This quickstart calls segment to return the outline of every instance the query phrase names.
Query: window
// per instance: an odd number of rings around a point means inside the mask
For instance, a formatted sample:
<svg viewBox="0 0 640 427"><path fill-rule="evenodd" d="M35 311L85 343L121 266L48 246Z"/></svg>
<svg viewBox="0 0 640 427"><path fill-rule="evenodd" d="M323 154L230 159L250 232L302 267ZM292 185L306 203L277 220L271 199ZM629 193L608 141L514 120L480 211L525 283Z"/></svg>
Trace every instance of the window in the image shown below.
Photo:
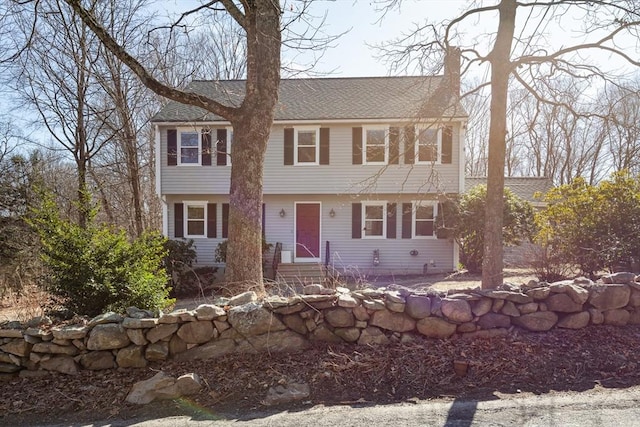
<svg viewBox="0 0 640 427"><path fill-rule="evenodd" d="M365 133L365 140L363 153L364 157L363 164L386 164L388 161L388 150L389 146L388 141L388 129L385 127L367 127Z"/></svg>
<svg viewBox="0 0 640 427"><path fill-rule="evenodd" d="M437 205L435 202L425 201L417 201L413 203L413 222L412 220L413 228L412 237L417 238L430 238L435 237L435 221L437 214Z"/></svg>
<svg viewBox="0 0 640 427"><path fill-rule="evenodd" d="M441 132L435 128L426 128L424 129L419 129L418 135L415 148L416 152L415 153L416 163L435 163L439 162L439 154L441 150Z"/></svg>
<svg viewBox="0 0 640 427"><path fill-rule="evenodd" d="M186 237L204 237L207 235L206 230L206 217L207 219L206 210L207 206L206 202L185 202L184 205L185 213Z"/></svg>
<svg viewBox="0 0 640 427"><path fill-rule="evenodd" d="M319 165L319 135L318 137L319 129L315 127L313 128L296 128L294 134L295 142L294 140L295 147L294 151L295 155L295 164L299 165L303 164L310 165Z"/></svg>
<svg viewBox="0 0 640 427"><path fill-rule="evenodd" d="M201 142L200 133L197 131L189 131L183 130L178 132L178 142L179 164L184 165L199 165L200 163Z"/></svg>
<svg viewBox="0 0 640 427"><path fill-rule="evenodd" d="M362 202L362 211L364 228L362 238L385 238L386 234L387 218L387 206L386 202Z"/></svg>

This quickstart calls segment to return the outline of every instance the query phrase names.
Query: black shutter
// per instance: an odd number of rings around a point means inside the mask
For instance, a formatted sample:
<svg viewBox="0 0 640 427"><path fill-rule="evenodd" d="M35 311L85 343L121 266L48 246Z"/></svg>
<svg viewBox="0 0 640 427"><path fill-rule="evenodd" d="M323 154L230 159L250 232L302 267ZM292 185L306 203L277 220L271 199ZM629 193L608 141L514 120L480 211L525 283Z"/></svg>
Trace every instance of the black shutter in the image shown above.
<svg viewBox="0 0 640 427"><path fill-rule="evenodd" d="M320 128L320 155L319 164L324 165L329 165L330 143L330 128Z"/></svg>
<svg viewBox="0 0 640 427"><path fill-rule="evenodd" d="M387 203L387 238L392 239L396 239L397 208L396 203Z"/></svg>
<svg viewBox="0 0 640 427"><path fill-rule="evenodd" d="M363 127L353 127L352 130L352 164L356 165L357 164L362 164L363 136Z"/></svg>
<svg viewBox="0 0 640 427"><path fill-rule="evenodd" d="M399 127L390 127L389 134L389 164L399 164Z"/></svg>
<svg viewBox="0 0 640 427"><path fill-rule="evenodd" d="M216 137L217 141L216 146L217 155L216 156L216 164L219 166L223 166L227 165L227 151L228 147L227 142L227 129L217 129L216 133Z"/></svg>
<svg viewBox="0 0 640 427"><path fill-rule="evenodd" d="M442 145L442 149L441 164L452 164L452 153L453 149L452 145L452 127L447 126L442 129L442 139L441 141Z"/></svg>
<svg viewBox="0 0 640 427"><path fill-rule="evenodd" d="M438 239L451 239L453 236L452 223L456 214L456 202L449 199L443 202L439 202L437 206L436 228L435 233Z"/></svg>
<svg viewBox="0 0 640 427"><path fill-rule="evenodd" d="M402 238L404 239L412 237L412 203L402 203Z"/></svg>
<svg viewBox="0 0 640 427"><path fill-rule="evenodd" d="M207 129L203 129L201 133L202 133L202 145L201 164L204 166L209 166L212 164L211 155L212 151L211 134L211 130Z"/></svg>
<svg viewBox="0 0 640 427"><path fill-rule="evenodd" d="M415 130L413 126L405 126L404 129L404 164L414 164L415 152Z"/></svg>
<svg viewBox="0 0 640 427"><path fill-rule="evenodd" d="M168 166L177 166L177 129L167 129L167 162Z"/></svg>
<svg viewBox="0 0 640 427"><path fill-rule="evenodd" d="M284 165L294 165L294 128L284 128Z"/></svg>
<svg viewBox="0 0 640 427"><path fill-rule="evenodd" d="M360 239L362 236L362 203L352 203L352 239Z"/></svg>
<svg viewBox="0 0 640 427"><path fill-rule="evenodd" d="M217 238L217 204L213 203L207 203L207 237L212 238Z"/></svg>
<svg viewBox="0 0 640 427"><path fill-rule="evenodd" d="M184 237L184 203L174 203L174 237L178 238L179 237Z"/></svg>
<svg viewBox="0 0 640 427"><path fill-rule="evenodd" d="M229 210L229 204L227 203L223 203L222 206L222 238L226 239L227 237L228 239L228 232Z"/></svg>

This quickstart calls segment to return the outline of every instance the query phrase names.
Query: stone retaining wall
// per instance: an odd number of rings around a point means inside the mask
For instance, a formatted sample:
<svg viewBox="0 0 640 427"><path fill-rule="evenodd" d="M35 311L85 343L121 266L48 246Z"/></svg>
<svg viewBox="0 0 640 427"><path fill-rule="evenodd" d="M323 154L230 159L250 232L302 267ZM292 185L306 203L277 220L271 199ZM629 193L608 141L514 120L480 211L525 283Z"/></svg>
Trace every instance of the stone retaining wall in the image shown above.
<svg viewBox="0 0 640 427"><path fill-rule="evenodd" d="M45 375L49 370L73 375L80 369L100 370L121 367L144 367L153 362L170 359L185 360L214 358L232 353L294 351L303 349L314 341L320 341L361 345L409 341L419 335L443 340L456 335L469 338L503 335L516 327L532 331L546 331L554 327L576 329L599 324L621 325L640 323L640 284L633 273L618 273L604 277L604 283L596 283L583 278L549 284L535 281L520 286L506 284L495 290L468 290L439 293L432 290L418 291L392 285L383 289L367 289L352 291L342 287L332 290L316 285L306 286L304 294L286 298L277 296L258 301L254 293L247 293L222 301L217 305L202 305L194 310L180 310L154 317L147 311L130 308L125 315L106 313L86 322L70 325L54 325L46 318L34 319L26 325L11 321L0 326L0 373L27 376Z"/></svg>

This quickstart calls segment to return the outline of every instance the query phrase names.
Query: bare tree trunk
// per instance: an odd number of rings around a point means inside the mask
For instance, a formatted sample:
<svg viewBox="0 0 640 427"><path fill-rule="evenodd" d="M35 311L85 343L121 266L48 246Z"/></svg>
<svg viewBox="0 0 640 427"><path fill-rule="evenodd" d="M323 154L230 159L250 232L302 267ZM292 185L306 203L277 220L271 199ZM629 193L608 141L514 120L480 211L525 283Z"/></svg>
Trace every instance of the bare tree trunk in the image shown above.
<svg viewBox="0 0 640 427"><path fill-rule="evenodd" d="M239 112L231 121L234 131L234 141L231 155L233 164L231 173L229 225L229 244L225 274L228 281L236 284L236 291L256 286L259 291L264 291L262 271L262 235L261 220L262 214L263 164L274 115L274 109L277 99L280 75L280 10L278 6L268 1L254 3L256 7L246 11L245 20L247 34L260 34L262 37L247 37L247 80L245 100Z"/></svg>
<svg viewBox="0 0 640 427"><path fill-rule="evenodd" d="M503 275L503 214L504 175L506 144L506 114L509 77L511 69L510 55L515 26L515 18L517 5L516 0L502 0L499 6L500 20L495 45L489 56L491 67L491 114L489 135L487 197L485 227L485 243L483 263L482 284L483 289L494 288L502 283Z"/></svg>

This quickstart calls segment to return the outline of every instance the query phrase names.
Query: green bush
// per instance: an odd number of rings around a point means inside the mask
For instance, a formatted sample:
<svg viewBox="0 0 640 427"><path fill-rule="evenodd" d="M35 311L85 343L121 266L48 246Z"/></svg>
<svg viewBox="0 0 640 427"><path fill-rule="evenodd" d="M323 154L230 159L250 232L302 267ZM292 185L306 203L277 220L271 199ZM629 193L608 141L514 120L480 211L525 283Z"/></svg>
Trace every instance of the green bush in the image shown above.
<svg viewBox="0 0 640 427"><path fill-rule="evenodd" d="M547 207L536 216L540 231L536 238L537 242L544 247L550 248L552 257L560 263L579 267L583 274L595 277L598 272L606 268L612 269L618 264L628 264L633 260L640 260L640 250L637 243L640 239L640 179L632 177L626 172L618 172L608 180L603 181L596 186L588 185L584 179L578 178L569 184L557 187L549 191L545 196Z"/></svg>
<svg viewBox="0 0 640 427"><path fill-rule="evenodd" d="M485 185L480 185L471 189L460 197L442 205L443 207L438 214L437 222L439 235L444 232L458 242L460 249L460 261L467 270L474 273L481 272L484 252L484 232L487 189ZM535 225L533 209L530 203L519 198L506 187L504 193L503 239L504 245L517 245L525 239L532 238L535 230Z"/></svg>
<svg viewBox="0 0 640 427"><path fill-rule="evenodd" d="M174 303L168 298L167 275L161 264L165 255L164 238L155 232L148 232L133 241L129 240L124 231L117 231L105 225L98 225L94 223L95 211L85 229L60 217L57 208L50 197L45 197L43 203L34 213L31 224L40 236L43 261L48 270L48 275L44 279L43 285L61 306L70 313L93 316L108 311L123 312L127 307L134 306L142 309L157 310Z"/></svg>

